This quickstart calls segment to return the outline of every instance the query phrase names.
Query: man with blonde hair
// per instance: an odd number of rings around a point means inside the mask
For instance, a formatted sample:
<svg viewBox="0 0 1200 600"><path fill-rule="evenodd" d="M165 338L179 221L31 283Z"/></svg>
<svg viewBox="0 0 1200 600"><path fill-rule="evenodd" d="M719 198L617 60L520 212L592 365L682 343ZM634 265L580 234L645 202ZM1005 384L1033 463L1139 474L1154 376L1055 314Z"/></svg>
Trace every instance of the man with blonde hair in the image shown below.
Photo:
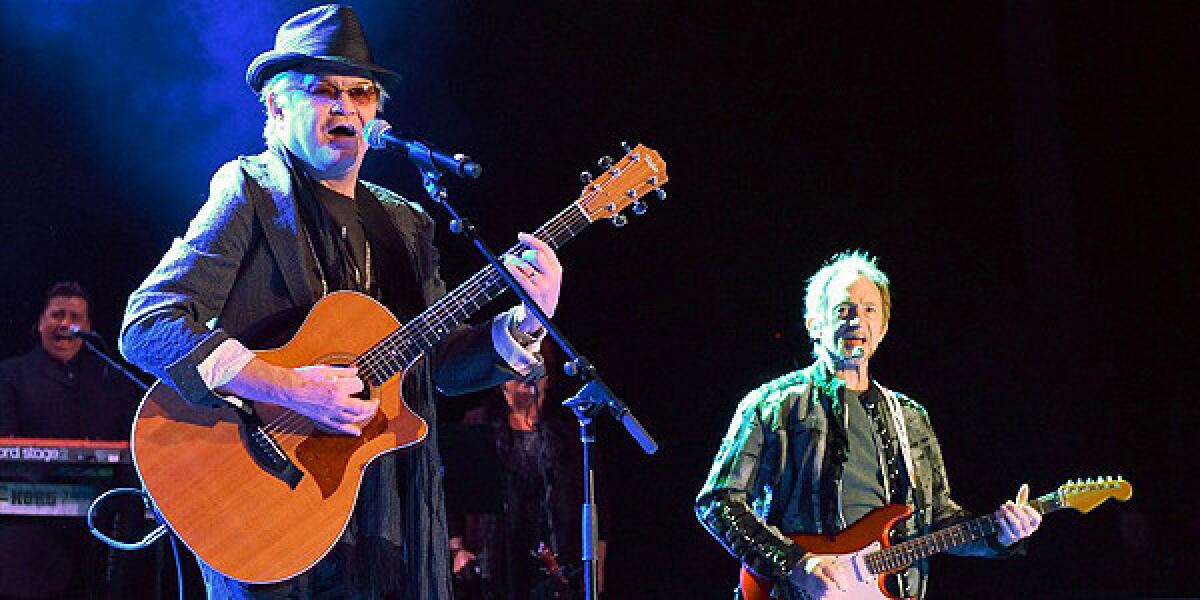
<svg viewBox="0 0 1200 600"><path fill-rule="evenodd" d="M901 538L927 533L967 518L968 514L952 500L941 453L927 413L916 401L870 380L868 367L888 329L891 312L890 281L870 255L859 249L836 254L809 279L805 301L805 323L813 343L814 364L760 386L741 401L696 503L696 515L709 532L752 571L775 585L775 597L833 599L846 597L852 575L841 562L812 552L789 539L789 534L837 534L874 510L888 504L909 504L917 513L898 528ZM953 549L955 554L994 557L1007 556L1019 550L1018 541L1034 533L1041 516L1025 503L1029 488L1022 486L1016 501L1005 502L995 514L1000 524L999 533ZM924 597L929 566L922 559L890 581L897 596Z"/></svg>

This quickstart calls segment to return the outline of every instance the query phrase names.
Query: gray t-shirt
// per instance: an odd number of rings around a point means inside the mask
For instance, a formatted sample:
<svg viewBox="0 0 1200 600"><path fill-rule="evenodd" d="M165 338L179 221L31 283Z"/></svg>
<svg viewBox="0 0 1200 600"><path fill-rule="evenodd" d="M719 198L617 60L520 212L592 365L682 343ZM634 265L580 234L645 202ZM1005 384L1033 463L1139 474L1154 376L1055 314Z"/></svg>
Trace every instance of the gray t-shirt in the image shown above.
<svg viewBox="0 0 1200 600"><path fill-rule="evenodd" d="M880 442L874 422L863 406L863 397L870 394L878 406L881 399L878 391L873 387L866 391L843 390L844 400L848 416L848 457L843 473L842 506L847 525L852 525L870 511L888 503L885 493L880 457L882 456Z"/></svg>

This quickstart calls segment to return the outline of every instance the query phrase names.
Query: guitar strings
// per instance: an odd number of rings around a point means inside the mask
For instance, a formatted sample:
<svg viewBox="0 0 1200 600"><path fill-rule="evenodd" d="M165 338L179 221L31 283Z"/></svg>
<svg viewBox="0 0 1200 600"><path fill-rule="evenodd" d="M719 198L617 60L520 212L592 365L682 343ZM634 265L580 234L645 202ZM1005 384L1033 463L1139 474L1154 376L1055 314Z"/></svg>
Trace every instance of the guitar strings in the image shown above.
<svg viewBox="0 0 1200 600"><path fill-rule="evenodd" d="M459 292L477 284L477 280L485 277L489 279L484 286L485 290L494 285L496 277L491 268L485 268L462 285L452 293L435 302L426 312L427 316L421 315L381 342L362 357L360 363L372 369L384 363L394 374L419 356L406 357L392 366L391 361L398 354L402 353L403 348L397 348L399 340L396 339L396 335L409 333L409 329L419 330L421 325L425 325L425 332L437 333L436 329L429 327L428 323L420 323L420 319L436 316L440 320L457 309L463 311L465 317L469 315L462 304L445 308L453 303L456 297L460 296ZM601 191L610 187L620 180L629 179L628 165L624 164L628 157L619 162L617 168L610 172L615 173L614 177L604 182L603 187L598 183L591 186L591 193L570 204L535 233L540 238L539 232L549 233L556 238L563 230L555 232L554 228L562 227L569 233L574 234L570 223L566 222L571 217L581 218L584 227L591 222L582 207L582 203L594 204ZM653 176L645 180L652 183L660 170L651 163L641 163L650 165L649 172ZM655 185L637 196L648 193L659 186ZM633 191L639 184L635 183L635 187L631 188L629 196L634 197ZM422 339L429 345L425 333L421 333ZM517 249L519 245L510 249L509 254ZM559 246L564 241L555 241L555 245ZM377 357L374 350L379 350ZM477 308L482 305L474 303ZM636 156L632 162L637 162ZM579 209L578 213L572 209ZM640 179L635 177L634 182Z"/></svg>
<svg viewBox="0 0 1200 600"><path fill-rule="evenodd" d="M463 304L457 301L460 296L476 297L505 281L490 264L462 284L455 291L440 298L420 315L391 334L356 360L355 365L366 372L366 378L381 383L417 360L423 351L410 358L403 355L405 349L398 339L410 333L409 329L420 329L419 325L425 325L426 332L436 333L436 327L446 328L442 325L430 326L426 321L442 322L457 311L466 312ZM567 219L573 215L578 217L576 225L587 225L586 215L571 210L578 207L573 204L562 211L541 228L534 232L535 236L559 246L566 241L558 239L562 233L575 234ZM261 428L266 433L287 436L296 436L304 434L285 432L303 424L307 417L297 412L285 409L283 413ZM525 245L517 244L505 251L504 255L513 255ZM381 365L393 372L385 378L380 371ZM422 340L428 343L425 333L420 333ZM402 357L400 361L392 361L398 354ZM478 307L482 305L472 301ZM385 349L389 352L378 351Z"/></svg>
<svg viewBox="0 0 1200 600"><path fill-rule="evenodd" d="M398 348L397 334L401 335L410 333L410 329L418 331L423 341L430 345L426 333L438 334L437 327L431 327L428 322L422 323L422 318L426 321L435 316L439 322L456 311L463 311L464 318L470 314L462 303L454 304L457 298L463 295L458 292L477 286L481 278L488 278L482 287L486 291L498 283L499 277L491 268L485 268L462 285L453 293L447 295L435 303L422 315L415 319L387 338L363 356L360 363L373 370L381 364L387 366L393 373L397 372L417 357L405 357L393 365L392 361L397 353L402 355L404 348ZM541 233L548 233L552 236L551 240L558 247L575 234L569 219L575 218L578 224L582 224L578 231L591 222L588 218L580 203L586 200L582 199L569 205L534 234L541 239ZM603 188L597 185L586 201L594 204L595 198ZM571 235L560 241L556 238L565 231ZM605 188L612 186L615 178L604 183ZM509 250L510 255L521 246L517 245ZM651 173L657 173L657 169L652 169ZM481 304L472 302L478 308ZM423 324L424 332L419 331Z"/></svg>
<svg viewBox="0 0 1200 600"><path fill-rule="evenodd" d="M507 289L506 283L492 265L488 265L448 294L444 295L419 315L390 334L353 362L365 372L365 377L381 384L417 361L425 351L418 346L416 354L408 355L416 341L413 334L419 334L422 342L430 348L433 344L426 334L435 334L432 339L437 340L438 327L449 329L438 324L459 311L463 312L464 320L471 315L460 298L468 300L478 309L495 297L488 297L481 303L476 301L482 293L490 293L495 287L496 297ZM570 204L533 234L557 248L580 232L592 222L581 204L585 198ZM269 441L279 445L308 437L303 428L308 417L289 409L282 409L281 414L259 428L254 434L268 437ZM505 254L514 255L524 244L515 244ZM601 188L595 187L587 201L593 201ZM612 179L604 184L611 185Z"/></svg>
<svg viewBox="0 0 1200 600"><path fill-rule="evenodd" d="M432 334L435 341L439 332L447 332L450 328L443 324L461 310L464 321L471 313L460 299L466 299L478 309L483 305L474 300L496 289L498 295L507 289L506 283L493 266L489 265L470 278L453 291L434 302L428 309L389 335L353 362L365 372L368 385L376 381L380 385L415 362L424 353L424 349L409 357L405 351L411 349L411 344L403 344L406 338L411 339L417 333L428 348L433 345L427 334ZM569 205L533 234L558 248L592 222L577 201ZM306 417L294 411L286 410L261 429L266 433L292 435L283 431L303 424ZM504 255L514 255L524 244L515 244ZM600 188L593 188L592 201ZM580 225L577 232L572 225ZM488 297L484 303L494 299Z"/></svg>
<svg viewBox="0 0 1200 600"><path fill-rule="evenodd" d="M877 575L910 565L920 559L945 550L994 533L998 530L998 522L993 514L988 514L929 534L869 553L865 557L869 566Z"/></svg>
<svg viewBox="0 0 1200 600"><path fill-rule="evenodd" d="M483 305L473 299L480 297L480 292L488 292L504 281L490 265L474 275L453 292L439 299L420 315L391 334L357 360L359 367L368 369L368 374L377 380L384 380L419 357L420 352L412 356L405 356L406 345L402 343L403 339L419 336L424 343L430 346L429 334L436 336L439 330L449 330L442 322L459 311L465 316L469 314L460 298L466 297L468 301L478 307ZM577 206L571 205L533 234L538 237L559 245L565 241L559 239L562 233L574 233L572 224L566 221L573 216L577 218L576 224L587 225L586 217L580 212L571 211ZM517 243L504 254L513 255L524 245ZM391 373L379 373L379 366L385 366Z"/></svg>

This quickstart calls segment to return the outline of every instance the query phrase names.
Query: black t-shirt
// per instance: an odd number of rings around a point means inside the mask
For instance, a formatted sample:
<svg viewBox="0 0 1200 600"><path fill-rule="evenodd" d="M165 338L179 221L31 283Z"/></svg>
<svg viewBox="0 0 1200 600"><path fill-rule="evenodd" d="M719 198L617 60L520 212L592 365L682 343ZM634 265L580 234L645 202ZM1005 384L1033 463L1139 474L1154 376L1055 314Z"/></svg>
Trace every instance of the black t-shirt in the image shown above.
<svg viewBox="0 0 1200 600"><path fill-rule="evenodd" d="M52 357L39 345L27 354L0 361L0 436L121 440L127 440L130 435L132 420L138 401L138 390L123 376L85 348L69 362L63 363Z"/></svg>
<svg viewBox="0 0 1200 600"><path fill-rule="evenodd" d="M359 211L359 202L332 190L322 185L313 185L319 202L331 218L336 229L335 234L350 251L351 261L347 266L350 278L356 281L361 290L367 289L367 285L375 280L376 275L370 272L366 232ZM356 199L370 193L360 182L356 188Z"/></svg>

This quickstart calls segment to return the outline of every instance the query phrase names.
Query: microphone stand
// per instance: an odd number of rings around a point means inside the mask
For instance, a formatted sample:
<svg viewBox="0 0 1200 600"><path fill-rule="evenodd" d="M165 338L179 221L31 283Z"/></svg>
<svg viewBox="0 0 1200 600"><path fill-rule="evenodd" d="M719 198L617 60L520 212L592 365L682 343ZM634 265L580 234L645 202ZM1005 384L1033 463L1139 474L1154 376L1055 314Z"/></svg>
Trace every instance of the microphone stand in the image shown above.
<svg viewBox="0 0 1200 600"><path fill-rule="evenodd" d="M149 391L149 386L133 374L117 361L112 358L105 352L97 348L87 336L79 336L85 346L95 355L119 372L144 392Z"/></svg>
<svg viewBox="0 0 1200 600"><path fill-rule="evenodd" d="M584 474L584 502L582 508L582 557L586 600L595 600L598 596L595 556L594 552L598 536L598 516L596 510L593 485L594 481L590 451L596 439L590 428L593 417L606 407L648 455L657 451L657 444L628 408L602 380L594 366L584 357L580 355L481 239L473 223L466 219L449 203L447 190L440 180L443 173L428 154L410 153L408 158L418 167L426 193L451 216L450 229L453 233L466 236L486 260L537 319L548 334L564 352L569 360L564 365L565 374L582 379L585 383L576 395L563 403L574 411L579 422Z"/></svg>
<svg viewBox="0 0 1200 600"><path fill-rule="evenodd" d="M108 554L109 563L114 559L114 550L137 550L150 546L167 533L166 525L161 523L138 542L132 543L120 542L100 532L93 522L93 510L106 498L124 491L135 491L131 489L121 488L110 490L94 500L89 508L87 516L87 524L93 535L110 546ZM98 348L86 334L79 336L87 349L125 377L143 392L149 392L149 386L117 361ZM162 598L162 587L163 549L160 545L155 551L155 598ZM118 529L121 513L117 512L114 516L115 520L113 524L114 529ZM104 345L103 339L96 335L97 339ZM148 499L143 495L143 503Z"/></svg>

